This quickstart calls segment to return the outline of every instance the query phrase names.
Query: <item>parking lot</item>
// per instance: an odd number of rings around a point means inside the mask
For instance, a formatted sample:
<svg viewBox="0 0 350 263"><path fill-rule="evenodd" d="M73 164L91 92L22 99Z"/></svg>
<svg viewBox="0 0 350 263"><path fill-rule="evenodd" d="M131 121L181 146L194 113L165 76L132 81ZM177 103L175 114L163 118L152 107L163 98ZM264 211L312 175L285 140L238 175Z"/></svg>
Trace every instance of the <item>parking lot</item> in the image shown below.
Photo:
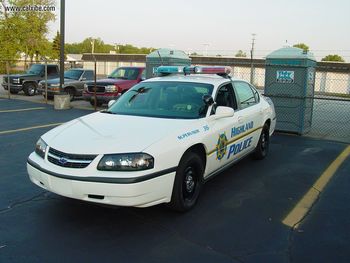
<svg viewBox="0 0 350 263"><path fill-rule="evenodd" d="M350 211L349 178L350 162L347 144L283 134L275 134L272 139L269 157L261 162L247 158L207 183L202 191L199 202L195 209L185 214L172 212L162 205L144 209L101 206L68 199L42 190L30 182L26 170L26 161L40 135L59 124L92 112L84 109L75 109L60 111L54 110L52 106L25 101L0 99L0 168L0 262L128 262L348 262L350 257L349 247L350 243ZM288 225L285 220L298 205L303 196L315 187L315 182L324 175L332 177L323 190L319 192L315 201L302 219ZM343 152L344 161L340 161L339 156ZM300 222L297 228L291 228ZM334 169L327 169L332 164Z"/></svg>

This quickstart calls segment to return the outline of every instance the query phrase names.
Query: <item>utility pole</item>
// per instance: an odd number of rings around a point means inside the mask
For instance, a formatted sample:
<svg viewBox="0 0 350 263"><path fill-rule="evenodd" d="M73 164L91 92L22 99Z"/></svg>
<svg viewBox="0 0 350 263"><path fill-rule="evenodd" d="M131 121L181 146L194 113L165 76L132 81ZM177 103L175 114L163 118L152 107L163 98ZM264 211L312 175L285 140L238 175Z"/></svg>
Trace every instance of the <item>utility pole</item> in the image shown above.
<svg viewBox="0 0 350 263"><path fill-rule="evenodd" d="M65 37L65 0L61 0L60 3L60 45L60 90L61 90L64 83L64 55Z"/></svg>
<svg viewBox="0 0 350 263"><path fill-rule="evenodd" d="M94 54L95 40L96 39L92 39L91 44L91 53Z"/></svg>
<svg viewBox="0 0 350 263"><path fill-rule="evenodd" d="M251 66L250 79L250 83L254 85L254 67L253 63L254 53L255 37L256 35L254 32L252 35L251 52L250 50L251 58Z"/></svg>
<svg viewBox="0 0 350 263"><path fill-rule="evenodd" d="M202 45L205 47L205 51L204 56L208 56L208 48L210 44L206 43Z"/></svg>

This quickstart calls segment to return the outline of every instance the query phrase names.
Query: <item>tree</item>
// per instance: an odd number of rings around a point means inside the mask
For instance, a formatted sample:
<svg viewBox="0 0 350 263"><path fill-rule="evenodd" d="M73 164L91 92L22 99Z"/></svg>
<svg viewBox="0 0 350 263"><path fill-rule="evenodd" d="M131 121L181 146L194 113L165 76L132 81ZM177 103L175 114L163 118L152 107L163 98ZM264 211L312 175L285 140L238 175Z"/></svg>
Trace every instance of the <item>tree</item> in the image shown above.
<svg viewBox="0 0 350 263"><path fill-rule="evenodd" d="M92 53L92 44L94 47L94 53L108 53L111 51L116 51L116 53L129 54L149 54L155 48L149 48L143 47L139 48L131 45L129 44L122 45L116 44L117 45L106 44L99 38L94 38L90 37L85 39L82 42L78 43L66 44L65 46L66 50L64 50L68 53L74 54L91 53Z"/></svg>
<svg viewBox="0 0 350 263"><path fill-rule="evenodd" d="M52 45L52 52L50 57L53 59L57 59L57 61L60 57L60 49L61 45L60 44L60 34L58 30L56 34L56 35L53 40Z"/></svg>
<svg viewBox="0 0 350 263"><path fill-rule="evenodd" d="M341 62L345 62L345 60L340 56L336 54L332 55L331 53L330 55L328 55L321 59L323 60L320 61L326 61Z"/></svg>
<svg viewBox="0 0 350 263"><path fill-rule="evenodd" d="M3 10L0 14L0 41L2 45L1 48L0 59L14 59L18 56L20 52L24 52L33 62L34 56L37 60L41 56L46 56L50 51L46 35L48 32L48 22L55 20L55 15L52 11L38 12L34 11L16 12L7 12L5 6L23 7L34 4L32 0L7 0L0 1ZM35 0L36 5L47 6L54 6L56 0Z"/></svg>
<svg viewBox="0 0 350 263"><path fill-rule="evenodd" d="M6 72L6 65L5 61L11 63L20 56L19 55L18 51L20 48L20 41L18 36L21 32L19 29L21 28L22 24L20 20L10 14L6 10L6 5L5 1L0 1L1 8L0 9L0 41L1 45L0 52L0 60L4 60L0 62L0 72Z"/></svg>
<svg viewBox="0 0 350 263"><path fill-rule="evenodd" d="M237 50L239 51L235 54L235 57L247 57L246 53L241 50Z"/></svg>
<svg viewBox="0 0 350 263"><path fill-rule="evenodd" d="M308 52L309 50L309 46L303 43L297 43L299 44L294 44L293 47L295 47L300 48L304 50L304 52Z"/></svg>

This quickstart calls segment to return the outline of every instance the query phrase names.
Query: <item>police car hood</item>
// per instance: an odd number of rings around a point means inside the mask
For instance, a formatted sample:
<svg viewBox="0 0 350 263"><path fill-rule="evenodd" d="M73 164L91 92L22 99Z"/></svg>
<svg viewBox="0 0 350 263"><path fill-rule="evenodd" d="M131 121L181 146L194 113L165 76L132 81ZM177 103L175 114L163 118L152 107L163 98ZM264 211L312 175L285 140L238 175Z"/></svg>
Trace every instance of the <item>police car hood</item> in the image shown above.
<svg viewBox="0 0 350 263"><path fill-rule="evenodd" d="M168 136L174 136L174 141L178 133L191 126L199 120L189 120L171 119L155 118L121 115L110 114L98 112L71 121L51 130L42 136L42 139L51 147L63 152L78 154L100 154L115 153L138 152L142 151L154 143Z"/></svg>

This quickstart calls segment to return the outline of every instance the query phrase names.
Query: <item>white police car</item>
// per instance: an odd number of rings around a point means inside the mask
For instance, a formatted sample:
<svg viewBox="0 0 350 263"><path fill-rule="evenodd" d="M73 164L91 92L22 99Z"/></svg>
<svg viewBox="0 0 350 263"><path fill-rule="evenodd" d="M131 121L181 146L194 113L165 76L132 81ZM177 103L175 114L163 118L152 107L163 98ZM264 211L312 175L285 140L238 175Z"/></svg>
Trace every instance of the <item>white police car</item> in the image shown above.
<svg viewBox="0 0 350 263"><path fill-rule="evenodd" d="M229 77L229 67L186 67L162 66L156 71L163 76L143 81L132 88L106 110L91 114L68 122L44 134L37 142L35 151L28 157L27 168L31 181L40 187L63 196L98 203L126 206L145 207L168 202L175 210L184 211L194 207L203 183L243 157L251 154L258 159L264 158L268 153L270 137L274 131L276 120L273 103L258 93L254 87L247 82Z"/></svg>

